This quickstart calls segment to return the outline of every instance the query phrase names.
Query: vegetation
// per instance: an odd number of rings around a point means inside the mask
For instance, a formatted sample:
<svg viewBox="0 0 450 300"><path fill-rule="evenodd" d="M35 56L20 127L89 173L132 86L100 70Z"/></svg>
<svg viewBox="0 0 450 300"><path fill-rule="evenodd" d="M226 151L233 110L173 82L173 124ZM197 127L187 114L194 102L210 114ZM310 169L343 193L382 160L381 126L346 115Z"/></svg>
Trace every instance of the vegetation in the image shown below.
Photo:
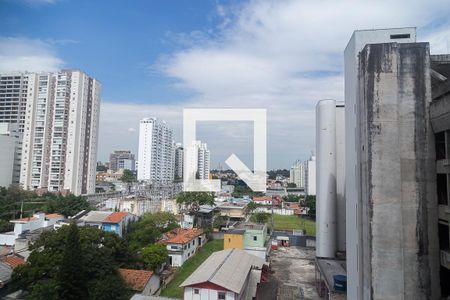
<svg viewBox="0 0 450 300"><path fill-rule="evenodd" d="M75 225L64 226L56 231L49 231L43 232L38 240L29 247L32 251L26 264L15 268L12 277L12 285L14 289L21 289L29 292L27 299L94 299L98 300L123 299L129 299L128 292L117 271L118 267L135 267L135 259L133 255L128 249L126 242L114 233L109 233L93 227L85 227L79 228Z"/></svg>
<svg viewBox="0 0 450 300"><path fill-rule="evenodd" d="M271 170L267 172L269 177L269 179L276 179L276 176L279 175L284 176L282 177L288 178L290 175L290 171L286 169L277 169L275 170Z"/></svg>
<svg viewBox="0 0 450 300"><path fill-rule="evenodd" d="M315 236L315 222L311 220L294 215L288 215L286 216L273 214L274 224L274 229L283 230L305 230L307 235Z"/></svg>
<svg viewBox="0 0 450 300"><path fill-rule="evenodd" d="M130 249L135 251L140 250L144 247L154 243L159 239L160 239L163 233L178 227L177 221L174 215L169 213L163 212L156 213L147 213L137 222L130 224L128 231L126 236L130 246Z"/></svg>
<svg viewBox="0 0 450 300"><path fill-rule="evenodd" d="M298 186L294 183L288 183L287 186L289 188L295 188Z"/></svg>
<svg viewBox="0 0 450 300"><path fill-rule="evenodd" d="M142 256L144 263L146 267L152 270L155 270L158 266L167 261L168 257L168 252L166 246L161 244L152 244L142 249Z"/></svg>
<svg viewBox="0 0 450 300"><path fill-rule="evenodd" d="M123 182L127 183L131 183L136 181L136 177L132 171L127 169L125 169L121 178L119 179Z"/></svg>
<svg viewBox="0 0 450 300"><path fill-rule="evenodd" d="M256 203L252 201L248 203L245 209L245 213L246 215L250 215L254 213L253 212L257 209L259 205Z"/></svg>
<svg viewBox="0 0 450 300"><path fill-rule="evenodd" d="M281 197L283 198L283 201L290 202L299 202L301 198L301 196L293 195L294 194L290 194L286 196Z"/></svg>
<svg viewBox="0 0 450 300"><path fill-rule="evenodd" d="M59 285L58 294L61 299L87 299L87 292L83 272L80 272L79 265L83 263L83 255L82 257L78 226L72 223L69 227L65 243L63 256L60 270L59 271Z"/></svg>
<svg viewBox="0 0 450 300"><path fill-rule="evenodd" d="M270 215L269 213L262 212L258 212L254 214L253 214L251 218L252 222L261 223L259 224L266 223L267 223L269 219Z"/></svg>
<svg viewBox="0 0 450 300"><path fill-rule="evenodd" d="M46 193L40 196L33 192L24 190L14 186L9 188L0 187L0 232L12 230L12 224L8 220L19 218L21 214L21 208L23 217L31 216L35 211L43 211L49 213L59 213L67 216L71 216L84 209L88 209L90 205L84 197L71 195L64 196L51 193Z"/></svg>
<svg viewBox="0 0 450 300"><path fill-rule="evenodd" d="M97 165L96 170L96 171L101 172L105 172L107 171L107 167L104 165Z"/></svg>
<svg viewBox="0 0 450 300"><path fill-rule="evenodd" d="M182 192L177 195L176 202L181 205L192 215L194 215L194 226L196 226L197 222L198 211L200 210L200 206L205 205L214 205L214 194L207 192Z"/></svg>
<svg viewBox="0 0 450 300"><path fill-rule="evenodd" d="M223 240L211 240L204 245L194 256L189 259L180 267L176 271L173 280L161 291L161 296L178 298L183 299L183 289L178 286L197 269L212 253L218 251L223 250Z"/></svg>
<svg viewBox="0 0 450 300"><path fill-rule="evenodd" d="M315 219L316 213L316 196L311 195L307 195L304 201L304 206L308 208L309 209L308 214Z"/></svg>
<svg viewBox="0 0 450 300"><path fill-rule="evenodd" d="M232 194L233 197L240 198L244 196L250 196L248 197L257 196L261 196L264 194L260 192L255 192L246 185L235 185L234 188L234 190Z"/></svg>
<svg viewBox="0 0 450 300"><path fill-rule="evenodd" d="M221 213L217 213L214 218L212 226L214 228L221 229L219 228L223 225L227 225L229 221L229 217L227 216L223 216L219 214Z"/></svg>

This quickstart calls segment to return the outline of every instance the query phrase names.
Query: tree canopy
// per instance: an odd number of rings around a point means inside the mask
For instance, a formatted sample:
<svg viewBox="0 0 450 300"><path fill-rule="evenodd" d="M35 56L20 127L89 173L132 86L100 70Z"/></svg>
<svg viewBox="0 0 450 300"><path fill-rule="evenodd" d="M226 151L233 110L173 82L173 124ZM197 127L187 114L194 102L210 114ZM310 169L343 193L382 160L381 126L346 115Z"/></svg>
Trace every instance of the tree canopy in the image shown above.
<svg viewBox="0 0 450 300"><path fill-rule="evenodd" d="M309 208L308 214L312 217L315 217L316 215L316 196L312 195L307 195L305 199L305 206Z"/></svg>
<svg viewBox="0 0 450 300"><path fill-rule="evenodd" d="M270 215L270 214L263 212L259 212L252 215L252 220L253 220L258 223L262 224L266 223Z"/></svg>
<svg viewBox="0 0 450 300"><path fill-rule="evenodd" d="M125 169L121 178L119 179L123 182L127 183L131 183L136 181L136 177L132 171L127 169Z"/></svg>
<svg viewBox="0 0 450 300"><path fill-rule="evenodd" d="M294 194L290 194L282 197L284 201L289 202L299 202L301 198L301 196L293 195Z"/></svg>
<svg viewBox="0 0 450 300"><path fill-rule="evenodd" d="M144 263L146 267L152 270L155 270L158 266L167 261L168 256L168 252L166 246L161 244L152 244L142 249L142 256Z"/></svg>
<svg viewBox="0 0 450 300"><path fill-rule="evenodd" d="M34 192L24 190L17 186L13 186L8 188L0 187L0 232L12 230L13 224L8 221L20 217L22 204L23 202L23 210L22 217L31 216L33 212L39 211L43 211L47 213L59 213L68 216L72 216L82 210L90 208L89 204L85 198L80 196L75 196L71 194L64 196L51 193L46 193L41 196L38 195Z"/></svg>
<svg viewBox="0 0 450 300"><path fill-rule="evenodd" d="M183 192L177 195L176 202L181 205L182 205L190 212L196 214L199 210L201 205L214 205L214 196L212 193L206 192Z"/></svg>
<svg viewBox="0 0 450 300"><path fill-rule="evenodd" d="M78 229L75 225L63 227L55 231L49 231L43 232L38 240L30 246L31 253L26 264L16 267L13 272L12 279L13 288L29 292L27 299L75 299L63 291L77 288L71 285L84 281L80 288L85 289L85 294L81 291L75 293L74 297L78 295L82 299L108 300L113 299L128 299L129 295L117 271L118 267L133 267L135 262L134 256L128 249L126 242L114 233L105 232L97 228L91 227L83 227Z"/></svg>
<svg viewBox="0 0 450 300"><path fill-rule="evenodd" d="M140 220L134 223L130 224L127 235L127 239L129 242L131 250L141 250L142 248L154 243L161 237L163 233L171 230L179 226L175 217L173 214L165 212L159 212L157 213L149 213L145 214Z"/></svg>

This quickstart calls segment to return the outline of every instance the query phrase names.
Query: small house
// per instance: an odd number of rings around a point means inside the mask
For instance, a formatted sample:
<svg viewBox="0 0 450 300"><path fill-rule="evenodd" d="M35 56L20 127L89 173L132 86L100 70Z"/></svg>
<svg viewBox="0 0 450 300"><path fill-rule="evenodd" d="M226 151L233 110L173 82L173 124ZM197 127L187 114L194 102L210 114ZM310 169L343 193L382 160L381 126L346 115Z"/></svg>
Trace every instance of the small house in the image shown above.
<svg viewBox="0 0 450 300"><path fill-rule="evenodd" d="M160 244L166 245L168 251L169 259L169 264L174 267L178 267L183 265L185 261L194 255L200 247L202 247L206 241L206 236L202 229L198 228L177 228L163 234L163 237L157 242Z"/></svg>
<svg viewBox="0 0 450 300"><path fill-rule="evenodd" d="M140 294L148 296L153 295L159 290L160 286L160 281L159 277L151 271L143 270L126 269L120 268L119 273L126 285L132 290L140 293Z"/></svg>

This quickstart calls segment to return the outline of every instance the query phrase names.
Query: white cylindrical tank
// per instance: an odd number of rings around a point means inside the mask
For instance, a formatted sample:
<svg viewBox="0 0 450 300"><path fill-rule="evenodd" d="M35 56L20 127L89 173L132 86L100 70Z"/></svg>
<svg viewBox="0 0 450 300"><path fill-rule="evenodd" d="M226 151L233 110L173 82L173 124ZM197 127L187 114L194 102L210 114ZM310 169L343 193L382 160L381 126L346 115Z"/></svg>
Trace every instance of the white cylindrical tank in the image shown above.
<svg viewBox="0 0 450 300"><path fill-rule="evenodd" d="M316 182L317 186L316 195L316 257L335 257L337 236L336 223L336 100L320 100L316 107L316 149L317 165Z"/></svg>

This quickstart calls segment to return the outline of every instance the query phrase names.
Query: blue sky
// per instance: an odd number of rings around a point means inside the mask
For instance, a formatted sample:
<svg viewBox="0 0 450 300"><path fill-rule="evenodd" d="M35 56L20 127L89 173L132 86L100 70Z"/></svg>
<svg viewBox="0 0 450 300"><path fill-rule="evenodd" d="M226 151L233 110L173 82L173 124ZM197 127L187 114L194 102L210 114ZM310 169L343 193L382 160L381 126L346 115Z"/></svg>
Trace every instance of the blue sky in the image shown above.
<svg viewBox="0 0 450 300"><path fill-rule="evenodd" d="M81 69L100 80L103 85L103 97L109 101L130 101L140 103L151 103L181 100L186 94L171 88L171 81L152 69L152 65L165 53L169 53L180 47L172 35L182 32L190 32L196 30L207 30L217 25L218 17L214 14L217 1L132 1L133 5L125 5L126 1L99 1L79 0L75 1L64 0L47 3L43 1L1 1L0 18L2 23L0 34L4 36L15 36L40 39L53 44L60 57L66 62L65 67Z"/></svg>
<svg viewBox="0 0 450 300"><path fill-rule="evenodd" d="M101 81L103 86L98 160L106 160L110 152L116 149L130 149L137 154L139 120L145 117L157 117L165 120L173 127L177 141L182 141L182 108L195 107L267 108L268 118L268 168L287 168L297 159L306 160L315 147L315 105L318 100L328 98L343 100L343 51L353 31L357 29L416 26L418 30L418 41L430 41L432 53L450 53L450 7L447 0L418 1L302 0L259 0L237 1L179 0L149 1L21 0L0 0L0 71L19 71L56 70L62 68L78 68ZM211 146L212 168L224 162L231 153L236 153L251 169L252 163L252 127L248 124L201 124L198 135Z"/></svg>

